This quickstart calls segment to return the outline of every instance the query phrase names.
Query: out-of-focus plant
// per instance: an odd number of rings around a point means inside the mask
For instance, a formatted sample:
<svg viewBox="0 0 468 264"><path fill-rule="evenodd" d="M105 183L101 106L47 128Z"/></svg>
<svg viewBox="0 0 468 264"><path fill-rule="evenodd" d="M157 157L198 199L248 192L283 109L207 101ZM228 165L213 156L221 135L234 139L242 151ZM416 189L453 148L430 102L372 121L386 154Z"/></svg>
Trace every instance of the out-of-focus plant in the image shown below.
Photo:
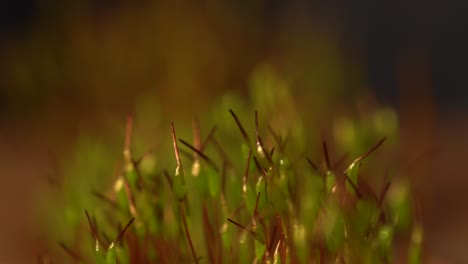
<svg viewBox="0 0 468 264"><path fill-rule="evenodd" d="M404 232L411 233L409 256L410 263L419 263L423 230L413 219L410 186L402 181L392 181L395 175L387 174L389 163L383 153L394 148L398 133L397 115L389 108L370 109L368 114L359 117L345 116L329 123L333 128L334 141L322 142L319 154L310 147L320 145L320 123L315 131L309 131L304 119L315 112L299 109L287 81L279 77L267 64L255 71L250 84L251 102L228 93L219 99L212 109L191 124L170 123L162 117L156 117L161 143L145 145L138 130L147 127L141 122L152 122L142 112L130 115L127 121L122 157L113 178L103 176L113 172L112 159L117 159L98 145L83 144L74 161L65 167L66 179L74 183L62 185L64 196L61 209L51 214L49 220L51 230L62 235L59 244L71 258L80 263L245 263L253 262L285 263L390 263L394 255L393 248L396 234ZM345 151L342 156L333 157L338 151Z"/></svg>

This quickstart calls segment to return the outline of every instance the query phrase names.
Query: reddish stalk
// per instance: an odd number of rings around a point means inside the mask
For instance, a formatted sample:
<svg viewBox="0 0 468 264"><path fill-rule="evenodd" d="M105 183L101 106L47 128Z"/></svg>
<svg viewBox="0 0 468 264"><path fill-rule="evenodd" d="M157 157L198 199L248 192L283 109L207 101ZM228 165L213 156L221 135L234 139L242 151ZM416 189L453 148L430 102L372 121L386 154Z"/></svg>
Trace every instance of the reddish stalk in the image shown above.
<svg viewBox="0 0 468 264"><path fill-rule="evenodd" d="M133 126L133 115L131 114L129 114L127 118L126 128L124 146L124 151L130 151L130 147L131 143Z"/></svg>
<svg viewBox="0 0 468 264"><path fill-rule="evenodd" d="M179 139L179 140L182 144L186 146L194 152L200 157L207 162L207 164L211 166L216 172L219 172L219 169L213 160L211 159L206 155L187 142L182 139Z"/></svg>
<svg viewBox="0 0 468 264"><path fill-rule="evenodd" d="M323 141L322 144L324 155L326 163L327 170L331 170L332 168L330 161L328 150L327 146L325 141Z"/></svg>
<svg viewBox="0 0 468 264"><path fill-rule="evenodd" d="M124 176L123 180L125 191L127 195L127 198L129 202L129 210L133 217L136 217L137 213L136 208L135 198L132 191L129 183L127 179Z"/></svg>
<svg viewBox="0 0 468 264"><path fill-rule="evenodd" d="M194 146L196 149L200 150L202 145L201 139L200 128L200 124L198 118L195 117L192 121L193 130Z"/></svg>
<svg viewBox="0 0 468 264"><path fill-rule="evenodd" d="M256 231L257 225L256 221L258 217L258 212L257 212L260 195L260 191L259 193L258 191L255 204L254 209L252 216L252 226L254 231Z"/></svg>
<svg viewBox="0 0 468 264"><path fill-rule="evenodd" d="M260 164L256 158L257 157L253 157L254 161L254 165L255 164L258 171L263 175L265 184L265 191L266 199L268 202L268 182L267 177L268 173L267 172Z"/></svg>
<svg viewBox="0 0 468 264"><path fill-rule="evenodd" d="M273 229L269 246L267 252L268 255L273 258L275 254L275 253L280 245L282 237L284 236L284 233L282 227L282 223L281 219L279 215L276 215L276 221L274 226ZM277 239L276 240L277 234L279 234L279 238ZM275 246L276 244L276 248Z"/></svg>
<svg viewBox="0 0 468 264"><path fill-rule="evenodd" d="M193 262L198 263L200 259L198 258L197 257L194 247L189 231L188 226L186 221L185 208L183 203L180 203L180 210L182 218L184 229L189 246L193 258Z"/></svg>
<svg viewBox="0 0 468 264"><path fill-rule="evenodd" d="M225 196L226 182L227 166L227 161L224 161L222 166L221 179L221 188L222 194L223 200Z"/></svg>
<svg viewBox="0 0 468 264"><path fill-rule="evenodd" d="M171 124L171 130L173 145L175 155L176 159L177 166L179 167L183 166L182 165L180 157L179 150L177 144L176 135L174 125L172 121Z"/></svg>
<svg viewBox="0 0 468 264"><path fill-rule="evenodd" d="M250 235L252 235L252 237L262 244L265 244L265 241L254 231L235 221L229 218L227 218L228 221L241 229L245 231L249 232Z"/></svg>
<svg viewBox="0 0 468 264"><path fill-rule="evenodd" d="M194 158L193 154L197 155L196 154L194 151L193 153L185 150L183 149L179 149L180 154L184 157L188 159L192 162L194 162L199 159L198 158Z"/></svg>
<svg viewBox="0 0 468 264"><path fill-rule="evenodd" d="M345 174L344 178L345 176L348 183L349 183L355 192L359 199L363 198L362 197L362 195L357 186L351 181L349 177Z"/></svg>
<svg viewBox="0 0 468 264"><path fill-rule="evenodd" d="M281 137L278 136L271 127L271 126L268 125L267 127L269 131L272 135L274 140L275 140L275 142L278 146L279 147L279 151L282 153L284 153L284 149L282 139L281 141Z"/></svg>
<svg viewBox="0 0 468 264"><path fill-rule="evenodd" d="M248 135L242 125L235 113L234 114L233 110L229 109L229 111L235 120L236 123L241 132L242 135L244 139L249 146L251 146L251 143Z"/></svg>
<svg viewBox="0 0 468 264"><path fill-rule="evenodd" d="M372 147L366 152L362 155L355 159L354 162L359 162L366 158L367 157L380 147L385 141L386 139L386 137L385 137L382 139Z"/></svg>
<svg viewBox="0 0 468 264"><path fill-rule="evenodd" d="M94 190L90 193L92 193L92 195L96 197L96 198L109 205L114 209L116 210L120 210L120 208L116 202L107 197L101 193Z"/></svg>
<svg viewBox="0 0 468 264"><path fill-rule="evenodd" d="M257 111L255 111L255 125L256 137L257 145L259 145L267 160L270 166L274 165L271 157L269 154L269 153L264 146L263 141L260 136L259 132L259 128L258 115Z"/></svg>
<svg viewBox="0 0 468 264"><path fill-rule="evenodd" d="M271 149L269 154L272 159L275 152L275 147L271 147L273 148Z"/></svg>
<svg viewBox="0 0 468 264"><path fill-rule="evenodd" d="M380 193L378 202L378 206L380 209L382 205L391 184L391 183L389 180L383 187Z"/></svg>
<svg viewBox="0 0 468 264"><path fill-rule="evenodd" d="M203 151L206 147L210 141L212 141L214 137L214 133L215 133L217 129L216 125L212 127L208 134L208 135L205 140L201 145L199 149L201 151Z"/></svg>
<svg viewBox="0 0 468 264"><path fill-rule="evenodd" d="M71 257L76 261L78 262L82 262L83 261L81 256L77 253L75 252L67 246L62 242L58 242L58 245Z"/></svg>
<svg viewBox="0 0 468 264"><path fill-rule="evenodd" d="M169 185L171 190L173 190L173 183L168 171L166 169L165 171L164 169L163 174L165 177Z"/></svg>
<svg viewBox="0 0 468 264"><path fill-rule="evenodd" d="M90 227L91 231L93 237L97 244L98 243L99 243L98 235L96 230L94 226L90 216L87 210L85 210L86 218L87 216L88 223Z"/></svg>
<svg viewBox="0 0 468 264"><path fill-rule="evenodd" d="M205 204L204 203L203 208L203 225L205 233L205 239L209 257L210 263L215 263L215 258L216 260L215 252L217 250L212 247L218 246L217 245L215 241L215 237L214 231L212 227L212 225L209 220L208 212Z"/></svg>
<svg viewBox="0 0 468 264"><path fill-rule="evenodd" d="M253 157L254 161L254 163L258 171L265 177L265 180L266 182L267 172L260 164L257 158L255 157Z"/></svg>
<svg viewBox="0 0 468 264"><path fill-rule="evenodd" d="M312 168L315 172L319 172L319 170L317 166L312 160L307 157L306 158L306 159L308 163Z"/></svg>
<svg viewBox="0 0 468 264"><path fill-rule="evenodd" d="M252 152L252 148L251 150L250 148L247 160L247 163L243 179L243 192L244 198L246 198L247 184L247 182L249 174L250 166L250 161Z"/></svg>
<svg viewBox="0 0 468 264"><path fill-rule="evenodd" d="M113 244L116 245L120 242L123 236L132 223L134 222L135 218L133 217L119 233L117 237L114 241Z"/></svg>
<svg viewBox="0 0 468 264"><path fill-rule="evenodd" d="M349 154L350 153L346 153L342 155L337 161L333 163L332 168L332 169L336 169L348 158Z"/></svg>

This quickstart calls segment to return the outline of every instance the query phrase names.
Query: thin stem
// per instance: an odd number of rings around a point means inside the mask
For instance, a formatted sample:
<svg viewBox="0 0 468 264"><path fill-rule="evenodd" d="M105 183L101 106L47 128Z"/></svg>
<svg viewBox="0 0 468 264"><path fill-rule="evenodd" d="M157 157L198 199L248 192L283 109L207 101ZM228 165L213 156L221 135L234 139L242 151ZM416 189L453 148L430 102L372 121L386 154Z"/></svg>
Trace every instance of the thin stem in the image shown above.
<svg viewBox="0 0 468 264"><path fill-rule="evenodd" d="M332 168L330 161L327 145L325 141L323 141L322 144L325 160L326 162L327 170L331 170Z"/></svg>
<svg viewBox="0 0 468 264"><path fill-rule="evenodd" d="M391 184L391 183L389 180L383 187L380 193L378 202L378 206L380 209L382 205Z"/></svg>
<svg viewBox="0 0 468 264"><path fill-rule="evenodd" d="M317 166L312 160L307 157L306 158L306 159L309 164L315 172L319 172L319 170Z"/></svg>
<svg viewBox="0 0 468 264"><path fill-rule="evenodd" d="M113 208L117 210L120 210L120 208L118 204L114 201L107 197L101 193L94 190L91 192L93 196L94 196L98 199L108 204Z"/></svg>
<svg viewBox="0 0 468 264"><path fill-rule="evenodd" d="M272 128L272 127L268 125L267 127L269 131L272 135L275 141L275 142L278 146L281 153L285 152L284 151L283 144L281 140L281 137L278 136Z"/></svg>
<svg viewBox="0 0 468 264"><path fill-rule="evenodd" d="M345 174L346 179L356 193L358 197L358 198L362 198L362 195L358 189L358 187L353 183L349 177Z"/></svg>
<svg viewBox="0 0 468 264"><path fill-rule="evenodd" d="M367 157L380 147L385 141L387 137L384 137L377 143L366 152L362 155L360 157L356 158L354 162L358 162L363 160L363 159Z"/></svg>
<svg viewBox="0 0 468 264"><path fill-rule="evenodd" d="M127 230L134 221L135 219L135 217L133 217L127 224L119 234L113 243L115 245L117 245L120 241Z"/></svg>
<svg viewBox="0 0 468 264"><path fill-rule="evenodd" d="M269 153L269 154L272 159L275 152L275 147L273 146Z"/></svg>
<svg viewBox="0 0 468 264"><path fill-rule="evenodd" d="M250 162L252 154L252 149L250 149L248 154L247 163L243 179L243 193L245 198L246 196L247 186L247 182L249 174L250 166Z"/></svg>
<svg viewBox="0 0 468 264"><path fill-rule="evenodd" d="M258 192L257 195L254 209L252 219L252 223L254 224L254 228L256 228L256 224L255 220L258 216L258 212L257 212L260 195L260 192Z"/></svg>
<svg viewBox="0 0 468 264"><path fill-rule="evenodd" d="M212 140L217 129L216 125L214 126L213 126L208 134L208 135L205 140L201 145L199 149L201 151L203 151L206 147L208 143Z"/></svg>
<svg viewBox="0 0 468 264"><path fill-rule="evenodd" d="M85 212L88 222L89 225L92 233L92 235L95 241L98 242L98 238L97 231L96 231L90 216L87 210L85 210Z"/></svg>
<svg viewBox="0 0 468 264"><path fill-rule="evenodd" d="M170 186L170 189L173 190L173 183L168 171L166 169L165 171L164 169L163 174L165 177L167 181Z"/></svg>
<svg viewBox="0 0 468 264"><path fill-rule="evenodd" d="M227 168L228 164L227 166L227 161L224 161L222 166L221 179L222 180L221 184L221 188L223 197L224 197L226 186L226 180Z"/></svg>
<svg viewBox="0 0 468 264"><path fill-rule="evenodd" d="M58 245L71 257L76 261L78 262L82 262L82 257L77 253L71 249L62 242L58 242Z"/></svg>
<svg viewBox="0 0 468 264"><path fill-rule="evenodd" d="M270 239L271 239L270 243L267 250L267 251L269 255L271 251L272 251L274 243L277 230L278 226L278 220L277 222L274 226L271 237Z"/></svg>
<svg viewBox="0 0 468 264"><path fill-rule="evenodd" d="M125 191L127 195L127 198L129 202L128 204L129 206L129 210L133 217L136 217L137 213L136 208L135 198L132 191L129 183L127 179L125 178L123 178L123 180Z"/></svg>
<svg viewBox="0 0 468 264"><path fill-rule="evenodd" d="M251 146L250 140L248 135L242 125L235 113L234 114L233 110L229 109L229 111L235 120L236 123L239 128L244 139L249 146Z"/></svg>
<svg viewBox="0 0 468 264"><path fill-rule="evenodd" d="M342 155L337 161L333 163L332 168L332 169L336 169L346 160L349 155L349 153L346 153Z"/></svg>
<svg viewBox="0 0 468 264"><path fill-rule="evenodd" d="M203 212L202 218L203 216L203 225L205 233L205 240L208 253L211 264L215 262L215 254L214 250L216 250L212 247L216 247L218 246L215 240L213 227L209 220L208 212L207 209L206 204L204 204L202 214Z"/></svg>
<svg viewBox="0 0 468 264"><path fill-rule="evenodd" d="M176 134L173 122L171 122L171 131L174 150L175 155L178 168L182 166L180 157L179 150L177 145Z"/></svg>
<svg viewBox="0 0 468 264"><path fill-rule="evenodd" d="M198 118L195 117L192 121L193 131L194 143L195 149L196 147L199 151L201 148L202 144L201 139L200 128L200 124Z"/></svg>
<svg viewBox="0 0 468 264"><path fill-rule="evenodd" d="M255 157L253 157L254 161L254 163L258 171L265 177L265 180L266 182L267 172L260 164L257 158Z"/></svg>
<svg viewBox="0 0 468 264"><path fill-rule="evenodd" d="M255 239L262 244L265 244L265 241L254 231L235 221L229 218L227 218L228 221L241 229L248 232L252 235L254 239Z"/></svg>
<svg viewBox="0 0 468 264"><path fill-rule="evenodd" d="M183 203L180 203L180 210L182 218L182 220L186 236L189 246L194 262L197 263L199 262L199 257L198 259L194 248L194 247L189 231L188 226L186 221L185 208Z"/></svg>
<svg viewBox="0 0 468 264"><path fill-rule="evenodd" d="M127 118L126 127L125 139L124 144L124 151L129 151L131 143L133 126L133 115L131 114L129 114Z"/></svg>
<svg viewBox="0 0 468 264"><path fill-rule="evenodd" d="M264 146L263 141L260 136L259 132L259 128L258 115L257 111L255 111L255 123L256 139L257 143L261 148L261 149L265 156L270 166L273 164L272 158L271 157L269 153Z"/></svg>
<svg viewBox="0 0 468 264"><path fill-rule="evenodd" d="M204 159L214 170L218 172L219 170L219 169L212 159L211 159L203 153L187 142L182 139L179 138L179 140L182 144L186 146L194 152L200 157Z"/></svg>

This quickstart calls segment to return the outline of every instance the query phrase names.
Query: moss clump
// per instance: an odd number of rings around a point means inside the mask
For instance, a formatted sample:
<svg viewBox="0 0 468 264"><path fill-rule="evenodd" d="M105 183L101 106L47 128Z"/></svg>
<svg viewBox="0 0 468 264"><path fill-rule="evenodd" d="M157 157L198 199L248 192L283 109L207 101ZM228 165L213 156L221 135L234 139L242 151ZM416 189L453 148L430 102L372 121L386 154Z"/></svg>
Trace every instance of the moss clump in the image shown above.
<svg viewBox="0 0 468 264"><path fill-rule="evenodd" d="M410 197L407 184L391 184L390 178L384 178L385 155L376 155L385 151L379 147L385 142L384 138L367 147L365 152L350 159L347 154L338 159L332 159L326 143L322 143L322 154L309 156L297 151L297 146L310 151L305 145L310 144L305 132L285 134L284 130L274 130L277 120L274 115L260 119L256 111L251 126L244 126L242 121L248 110L239 117L231 110L225 112L224 118L233 119L220 128L214 127L210 130L202 130L198 121L194 121L192 142L177 138L175 125L166 131L172 135L172 143L136 158L132 151L133 118L128 119L121 171L106 190L94 190L92 203L85 203L88 221L78 206L66 204L67 211L82 216L81 224L74 223L71 236L59 244L70 256L79 262L114 263L250 263L254 261L277 263L326 263L340 261L344 263L388 263L392 260L395 233L407 231L412 225ZM416 225L410 245L410 260L415 264L420 257L422 230ZM380 135L382 126L373 134L371 128L366 128L367 135ZM341 143L340 134L335 131L336 141ZM349 135L344 135L347 140L345 145L350 147ZM374 177L364 176L370 173L379 175ZM313 159L324 161L316 164ZM214 116L223 116L217 111ZM82 235L84 229L89 235Z"/></svg>
<svg viewBox="0 0 468 264"><path fill-rule="evenodd" d="M398 122L396 113L388 108L367 109L355 115L334 113L334 120L323 117L326 110L317 108L317 112L304 111L309 107L289 90L288 83L266 68L261 68L252 79L250 101L230 94L224 95L200 120L194 119L192 124L178 121L171 124L166 116L148 116L150 101L136 106L136 115L128 118L126 128L118 143L108 145L88 137L80 144L75 158L64 164L65 179L60 188L65 198L47 200L47 206L56 210L48 215L52 239L57 240L68 256L62 256L84 263L265 263L390 263L395 256L393 249L398 237L409 237L408 259L412 264L420 261L423 230L414 219L410 185L395 174L389 161L398 139ZM318 135L330 134L334 137L325 143Z"/></svg>

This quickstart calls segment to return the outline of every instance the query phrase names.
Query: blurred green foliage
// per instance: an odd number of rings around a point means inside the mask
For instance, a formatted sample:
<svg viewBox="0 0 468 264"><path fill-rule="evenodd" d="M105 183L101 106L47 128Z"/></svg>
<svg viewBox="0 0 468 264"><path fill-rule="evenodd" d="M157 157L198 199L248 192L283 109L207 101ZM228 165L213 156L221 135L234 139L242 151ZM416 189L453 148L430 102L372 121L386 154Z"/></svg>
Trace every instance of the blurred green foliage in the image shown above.
<svg viewBox="0 0 468 264"><path fill-rule="evenodd" d="M41 1L37 21L32 31L19 39L7 41L1 48L0 75L1 96L13 111L66 116L72 119L83 112L101 122L99 113L117 112L134 113L126 130L122 120L105 120L106 131L100 137L81 132L73 154L61 156L59 171L60 179L52 188L41 193L41 224L48 233L52 254L64 263L72 259L81 263L182 263L193 262L230 263L246 263L254 260L278 263L318 263L344 261L348 263L386 263L392 261L395 238L398 234L412 232L409 258L412 264L420 260L423 230L414 222L410 183L398 180L390 161L398 140L398 116L392 109L368 104L363 89L355 88L365 85L358 61L347 60L339 45L338 28L332 23L321 24L319 18L311 18L300 4L292 4L279 15L274 27L264 11L263 1L208 1L202 6L176 1L138 1L136 5L125 1L104 12L88 1ZM383 147L365 159L356 159L384 137L388 137ZM181 160L176 163L170 127L174 121ZM228 109L233 111L247 134L243 135ZM178 139L184 139L201 153L196 153ZM324 138L329 146L325 155L320 143Z"/></svg>
<svg viewBox="0 0 468 264"><path fill-rule="evenodd" d="M167 118L150 110L149 104L143 100L135 115L129 117L124 137L126 143L110 147L89 138L83 138L73 158L65 160L63 168L64 181L60 187L63 195L60 200L48 201L47 221L52 240L61 241L82 262L88 262L105 263L150 263L198 262L231 263L256 261L282 263L317 263L341 261L348 263L387 263L392 261L395 234L412 232L409 258L412 263L417 263L421 255L422 231L413 218L410 189L408 183L392 179L397 175L387 175L390 155L398 138L398 122L396 114L390 108L368 108L369 112L360 116L341 115L335 122L332 118L323 126L331 128L333 139L319 148L321 131L307 129L305 118L315 113L301 113L286 80L266 64L261 66L252 74L250 101L228 93L213 104L200 120L194 119L192 126L175 122L172 133ZM154 136L144 133L145 127L158 133L160 142L146 146L143 138ZM334 155L345 150L352 154L340 160ZM156 126L148 126L142 122L152 122L148 115L155 115ZM86 221L84 210L89 210L90 220ZM389 139L379 148L384 136ZM129 229L122 229L129 222ZM123 149L120 155L115 149Z"/></svg>

